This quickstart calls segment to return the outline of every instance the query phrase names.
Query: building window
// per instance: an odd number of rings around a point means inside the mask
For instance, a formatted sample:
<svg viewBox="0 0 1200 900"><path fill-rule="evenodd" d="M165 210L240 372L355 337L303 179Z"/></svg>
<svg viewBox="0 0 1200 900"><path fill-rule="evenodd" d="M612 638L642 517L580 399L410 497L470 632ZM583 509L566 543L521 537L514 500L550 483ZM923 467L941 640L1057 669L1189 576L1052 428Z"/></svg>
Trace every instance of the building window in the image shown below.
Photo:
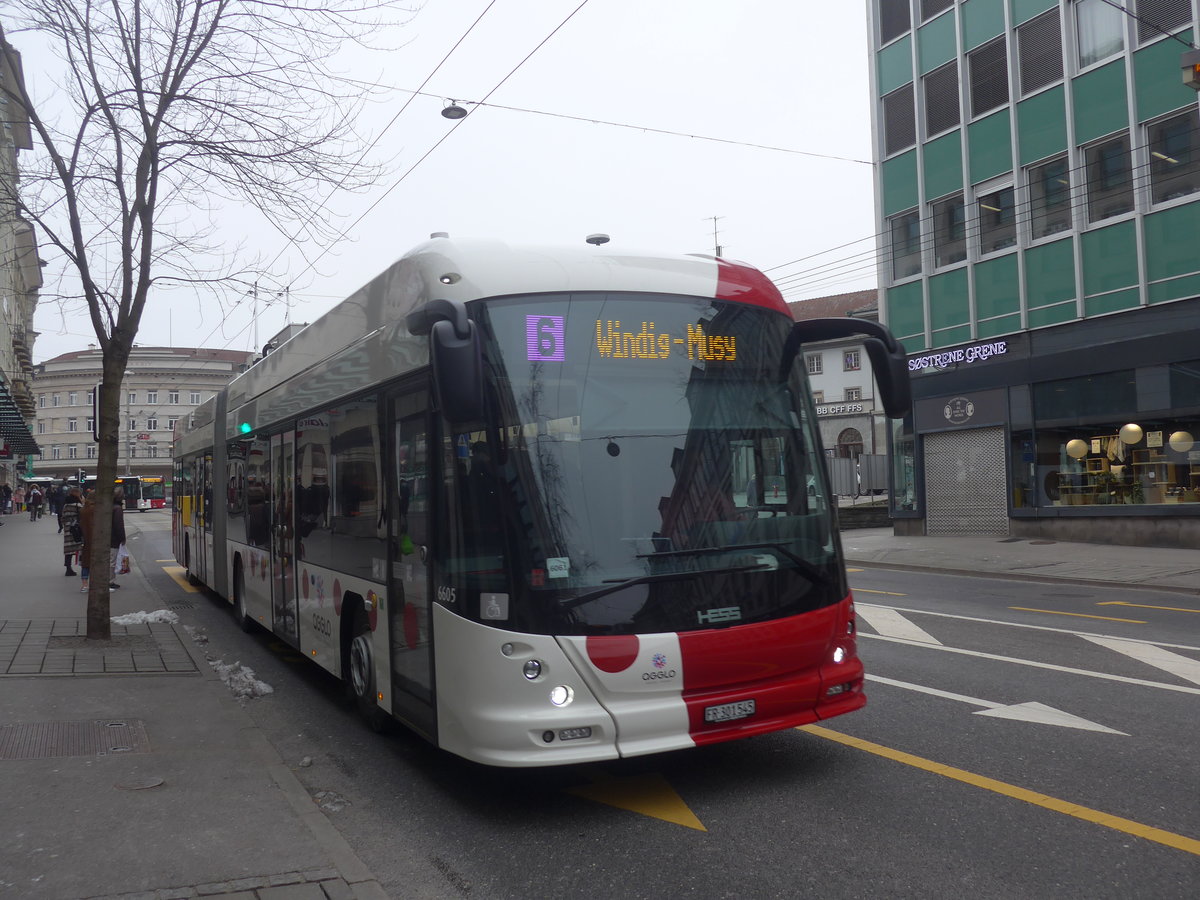
<svg viewBox="0 0 1200 900"><path fill-rule="evenodd" d="M137 391L129 391L127 395L127 402L130 404L135 404L137 401Z"/></svg>
<svg viewBox="0 0 1200 900"><path fill-rule="evenodd" d="M61 453L61 447L57 445L51 446L51 460L58 460L62 458Z"/></svg>
<svg viewBox="0 0 1200 900"><path fill-rule="evenodd" d="M934 203L932 207L934 236L935 267L947 266L966 259L965 203L961 194L956 195Z"/></svg>
<svg viewBox="0 0 1200 900"><path fill-rule="evenodd" d="M920 5L921 15L922 21L927 20L948 9L954 5L954 0L921 0Z"/></svg>
<svg viewBox="0 0 1200 900"><path fill-rule="evenodd" d="M147 404L158 404L158 390L151 390L147 392Z"/></svg>
<svg viewBox="0 0 1200 900"><path fill-rule="evenodd" d="M147 419L146 426L146 431L153 431L158 430L158 421L156 417L151 417Z"/></svg>
<svg viewBox="0 0 1200 900"><path fill-rule="evenodd" d="M46 433L46 422L43 420L37 420L37 431L38 435Z"/></svg>
<svg viewBox="0 0 1200 900"><path fill-rule="evenodd" d="M824 391L817 390L819 391L813 391L812 393L814 404L819 405L823 404L825 402L824 397Z"/></svg>
<svg viewBox="0 0 1200 900"><path fill-rule="evenodd" d="M1014 189L1010 186L978 196L977 202L979 221L980 247L981 255L985 255L1014 246L1016 242Z"/></svg>
<svg viewBox="0 0 1200 900"><path fill-rule="evenodd" d="M132 418L128 420L128 431L137 431L137 423L136 419Z"/></svg>
<svg viewBox="0 0 1200 900"><path fill-rule="evenodd" d="M77 459L78 455L78 449L77 445L68 445L68 459Z"/></svg>
<svg viewBox="0 0 1200 900"><path fill-rule="evenodd" d="M179 390L169 390L168 393L168 404L174 405L179 403Z"/></svg>
<svg viewBox="0 0 1200 900"><path fill-rule="evenodd" d="M127 455L130 460L134 459L137 455L136 450L136 446L133 442L128 445Z"/></svg>
<svg viewBox="0 0 1200 900"><path fill-rule="evenodd" d="M862 400L862 391L861 387L849 387L845 389L845 394L844 398L846 402L858 402Z"/></svg>
<svg viewBox="0 0 1200 900"><path fill-rule="evenodd" d="M893 279L900 279L921 273L921 247L919 215L915 210L892 218L888 224L891 237L891 246Z"/></svg>
<svg viewBox="0 0 1200 900"><path fill-rule="evenodd" d="M968 54L970 86L971 112L972 117L978 117L1007 103L1009 99L1008 79L1005 38L1002 36L979 47Z"/></svg>
<svg viewBox="0 0 1200 900"><path fill-rule="evenodd" d="M823 358L820 354L812 354L805 357L807 372L810 375L817 375L822 374L823 368L822 362Z"/></svg>
<svg viewBox="0 0 1200 900"><path fill-rule="evenodd" d="M38 396L38 408L46 408L46 397L43 393Z"/></svg>
<svg viewBox="0 0 1200 900"><path fill-rule="evenodd" d="M95 400L95 393L94 389L87 392L87 404L94 404Z"/></svg>
<svg viewBox="0 0 1200 900"><path fill-rule="evenodd" d="M858 371L861 367L861 355L860 350L853 350L845 351L843 357L843 371Z"/></svg>
<svg viewBox="0 0 1200 900"><path fill-rule="evenodd" d="M1029 217L1032 236L1036 239L1069 230L1072 223L1069 160L1064 156L1028 170L1028 182L1030 201Z"/></svg>
<svg viewBox="0 0 1200 900"><path fill-rule="evenodd" d="M913 87L912 82L882 97L884 128L884 152L889 156L916 145L916 132Z"/></svg>
<svg viewBox="0 0 1200 900"><path fill-rule="evenodd" d="M68 406L74 406L78 405L78 392L68 392Z"/></svg>
<svg viewBox="0 0 1200 900"><path fill-rule="evenodd" d="M909 0L879 0L879 21L880 43L887 43L910 29L910 7Z"/></svg>
<svg viewBox="0 0 1200 900"><path fill-rule="evenodd" d="M1152 198L1153 202L1164 202L1188 195L1200 190L1200 153L1197 149L1196 123L1196 111L1194 105L1185 112L1147 126L1150 165Z"/></svg>
<svg viewBox="0 0 1200 900"><path fill-rule="evenodd" d="M1133 211L1133 199L1129 139L1128 134L1091 146L1085 150L1085 159L1087 182L1088 220L1094 222Z"/></svg>
<svg viewBox="0 0 1200 900"><path fill-rule="evenodd" d="M157 446L152 444L147 448L147 456L150 458L157 458Z"/></svg>
<svg viewBox="0 0 1200 900"><path fill-rule="evenodd" d="M68 429L67 427L68 432L78 432L78 422L77 418L72 417L67 420Z"/></svg>
<svg viewBox="0 0 1200 900"><path fill-rule="evenodd" d="M960 123L957 61L953 61L934 70L924 77L923 82L925 101L926 127L927 136L932 136L956 127Z"/></svg>
<svg viewBox="0 0 1200 900"><path fill-rule="evenodd" d="M1153 40L1182 26L1192 24L1192 6L1190 0L1135 0L1134 11L1138 18L1138 39L1139 43Z"/></svg>
<svg viewBox="0 0 1200 900"><path fill-rule="evenodd" d="M1059 12L1056 8L1018 27L1017 32L1020 89L1023 96L1060 80L1063 75L1062 45Z"/></svg>
<svg viewBox="0 0 1200 900"><path fill-rule="evenodd" d="M178 420L177 418L169 418L167 421L167 430L173 433L176 427Z"/></svg>
<svg viewBox="0 0 1200 900"><path fill-rule="evenodd" d="M94 433L95 429L95 422L94 417L87 417L86 422L86 428L89 433Z"/></svg>
<svg viewBox="0 0 1200 900"><path fill-rule="evenodd" d="M94 444L87 444L86 447L85 454L86 458L91 459L97 458L97 453L98 447Z"/></svg>
<svg viewBox="0 0 1200 900"><path fill-rule="evenodd" d="M198 391L192 391L189 395L189 402L194 405L198 405L201 401L201 393Z"/></svg>
<svg viewBox="0 0 1200 900"><path fill-rule="evenodd" d="M54 393L51 398L51 407L59 407L61 404L61 398L58 393Z"/></svg>
<svg viewBox="0 0 1200 900"><path fill-rule="evenodd" d="M1079 65L1082 69L1121 53L1124 48L1124 21L1123 10L1103 0L1076 0L1075 9L1079 55Z"/></svg>

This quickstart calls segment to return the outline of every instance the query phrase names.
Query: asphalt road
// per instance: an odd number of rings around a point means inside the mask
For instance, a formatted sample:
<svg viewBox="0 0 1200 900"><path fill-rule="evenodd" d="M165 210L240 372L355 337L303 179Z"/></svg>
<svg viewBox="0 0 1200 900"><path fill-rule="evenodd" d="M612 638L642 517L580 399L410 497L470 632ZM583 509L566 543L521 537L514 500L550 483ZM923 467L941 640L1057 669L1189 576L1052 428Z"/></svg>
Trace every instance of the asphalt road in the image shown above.
<svg viewBox="0 0 1200 900"><path fill-rule="evenodd" d="M386 890L397 898L412 896L413 873L435 872L462 897L759 897L1192 898L1200 879L1200 779L1194 761L1200 726L1200 605L1171 594L861 569L850 574L861 616L860 647L870 675L868 708L811 730L794 730L736 743L608 764L529 771L484 768L441 753L405 731L379 736L367 730L342 702L338 683L266 633L241 634L224 605L202 594L188 594L163 571L147 571L164 601L207 635L210 655L249 666L276 691L247 705L247 710ZM137 518L144 543L138 559L169 558L169 519L149 514Z"/></svg>

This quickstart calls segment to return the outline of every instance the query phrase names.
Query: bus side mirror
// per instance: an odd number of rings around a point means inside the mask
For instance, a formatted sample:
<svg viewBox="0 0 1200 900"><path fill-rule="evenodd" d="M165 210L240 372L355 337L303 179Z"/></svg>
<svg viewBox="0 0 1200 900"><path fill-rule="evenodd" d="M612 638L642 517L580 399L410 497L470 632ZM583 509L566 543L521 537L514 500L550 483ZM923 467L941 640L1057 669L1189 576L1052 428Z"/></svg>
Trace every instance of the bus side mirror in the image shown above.
<svg viewBox="0 0 1200 900"><path fill-rule="evenodd" d="M907 355L886 327L871 320L846 317L803 320L795 324L785 343L779 376L780 382L786 379L803 343L855 337L860 337L871 362L880 393L880 399L886 415L891 418L903 418L912 408L912 398L907 363Z"/></svg>
<svg viewBox="0 0 1200 900"><path fill-rule="evenodd" d="M484 416L482 362L477 329L467 316L465 306L460 302L435 298L406 316L406 325L412 334L428 334L430 341L430 362L433 373L434 388L439 408L449 422L458 423L481 420Z"/></svg>

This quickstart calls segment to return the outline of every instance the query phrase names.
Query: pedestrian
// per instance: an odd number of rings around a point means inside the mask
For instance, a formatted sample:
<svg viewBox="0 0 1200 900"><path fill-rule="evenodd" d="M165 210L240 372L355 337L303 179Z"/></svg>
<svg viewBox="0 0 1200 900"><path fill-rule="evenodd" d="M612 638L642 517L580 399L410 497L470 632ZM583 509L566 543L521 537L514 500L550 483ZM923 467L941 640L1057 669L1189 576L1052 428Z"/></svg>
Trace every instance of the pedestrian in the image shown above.
<svg viewBox="0 0 1200 900"><path fill-rule="evenodd" d="M77 574L72 568L72 562L83 546L83 536L81 528L80 516L82 512L82 503L77 489L72 488L67 494L58 514L59 530L64 535L63 544L65 576L70 577ZM88 570L82 559L80 564L85 584Z"/></svg>
<svg viewBox="0 0 1200 900"><path fill-rule="evenodd" d="M35 522L40 516L43 499L43 495L38 485L34 484L29 492L26 503L30 513L30 520Z"/></svg>
<svg viewBox="0 0 1200 900"><path fill-rule="evenodd" d="M124 547L126 536L123 513L124 507L124 488L118 485L114 490L113 497L112 520L110 543L111 554L110 569L112 576L109 585L110 589L117 589L121 587L116 581L119 554L118 551Z"/></svg>
<svg viewBox="0 0 1200 900"><path fill-rule="evenodd" d="M24 511L24 505L25 493L23 488L19 485L14 489L13 496L13 504L12 511L18 513Z"/></svg>
<svg viewBox="0 0 1200 900"><path fill-rule="evenodd" d="M6 482L0 485L0 512L6 515L12 513L12 503L13 491L9 484Z"/></svg>

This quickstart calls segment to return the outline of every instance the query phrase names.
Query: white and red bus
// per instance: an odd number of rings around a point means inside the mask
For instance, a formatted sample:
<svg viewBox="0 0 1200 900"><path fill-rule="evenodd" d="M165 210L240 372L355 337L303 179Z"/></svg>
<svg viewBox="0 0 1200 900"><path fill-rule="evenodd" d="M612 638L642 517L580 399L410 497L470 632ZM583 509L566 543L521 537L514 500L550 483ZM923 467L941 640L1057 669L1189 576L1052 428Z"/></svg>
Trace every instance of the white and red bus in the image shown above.
<svg viewBox="0 0 1200 900"><path fill-rule="evenodd" d="M395 717L446 750L489 765L542 766L646 754L771 732L849 712L865 705L855 622L801 348L803 342L864 334L888 415L902 415L910 404L905 356L885 327L853 318L794 322L776 287L755 268L712 257L657 257L601 248L525 249L436 235L238 377L187 420L176 434L173 540L188 575L230 601L242 626L261 625L342 680L369 723Z"/></svg>
<svg viewBox="0 0 1200 900"><path fill-rule="evenodd" d="M116 484L124 487L124 509L144 511L154 509L161 509L165 507L165 479L157 476L125 475L116 478Z"/></svg>

